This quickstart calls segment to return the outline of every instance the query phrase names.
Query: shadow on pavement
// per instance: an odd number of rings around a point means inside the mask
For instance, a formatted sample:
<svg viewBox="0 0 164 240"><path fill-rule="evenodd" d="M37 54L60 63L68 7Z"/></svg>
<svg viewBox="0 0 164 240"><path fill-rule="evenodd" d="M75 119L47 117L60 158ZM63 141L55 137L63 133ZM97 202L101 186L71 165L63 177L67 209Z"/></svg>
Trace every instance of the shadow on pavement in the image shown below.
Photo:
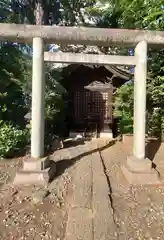
<svg viewBox="0 0 164 240"><path fill-rule="evenodd" d="M111 141L106 145L102 147L97 147L97 148L90 151L85 152L75 157L70 159L66 159L60 160L54 163L54 162L52 159L51 161L52 165L51 163L51 168L56 168L55 176L50 178L50 183L55 179L64 173L65 170L72 166L78 161L82 158L89 155L99 151L102 151L114 145L116 141L117 140L113 140Z"/></svg>

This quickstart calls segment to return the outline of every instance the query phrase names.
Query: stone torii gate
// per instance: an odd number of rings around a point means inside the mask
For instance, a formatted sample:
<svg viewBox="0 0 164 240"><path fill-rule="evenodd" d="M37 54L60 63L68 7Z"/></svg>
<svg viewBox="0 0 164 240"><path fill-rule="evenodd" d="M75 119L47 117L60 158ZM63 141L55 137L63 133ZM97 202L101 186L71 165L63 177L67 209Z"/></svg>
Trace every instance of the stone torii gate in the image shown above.
<svg viewBox="0 0 164 240"><path fill-rule="evenodd" d="M43 160L44 154L44 100L45 84L44 61L50 61L58 63L82 63L102 65L118 65L135 66L134 83L134 121L133 144L133 156L128 157L126 165L122 166L122 169L126 177L130 183L139 183L144 184L158 183L159 181L157 173L152 167L152 163L149 159L145 159L145 130L146 96L147 59L147 46L153 46L164 47L164 32L156 31L133 30L119 29L103 29L93 28L71 27L42 26L32 25L1 24L0 25L0 39L21 42L33 43L33 63L32 86L32 122L31 145L31 160L24 162L23 171L16 176L15 182L30 182L32 178L37 182L44 180L45 169L48 165L49 161ZM44 52L44 43L53 44L51 43L68 44L78 44L103 46L118 45L126 45L135 47L135 56L123 56L83 54ZM24 181L24 175L26 176Z"/></svg>

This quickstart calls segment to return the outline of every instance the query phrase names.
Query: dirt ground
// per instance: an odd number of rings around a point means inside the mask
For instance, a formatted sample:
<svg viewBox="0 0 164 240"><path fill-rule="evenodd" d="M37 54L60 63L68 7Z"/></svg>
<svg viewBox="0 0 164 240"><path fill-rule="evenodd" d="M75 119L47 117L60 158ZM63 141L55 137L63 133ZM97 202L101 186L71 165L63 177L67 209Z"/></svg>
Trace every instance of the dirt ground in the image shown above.
<svg viewBox="0 0 164 240"><path fill-rule="evenodd" d="M22 239L27 240L39 240L43 239L60 240L64 239L66 223L67 221L67 193L69 185L71 179L68 171L66 172L56 180L50 184L50 193L48 197L41 203L35 203L32 198L33 194L40 190L36 186L28 187L23 187L19 188L15 187L11 184L13 178L16 172L20 167L23 159L19 158L20 159L6 160L7 161L1 160L0 165L0 240L17 240Z"/></svg>

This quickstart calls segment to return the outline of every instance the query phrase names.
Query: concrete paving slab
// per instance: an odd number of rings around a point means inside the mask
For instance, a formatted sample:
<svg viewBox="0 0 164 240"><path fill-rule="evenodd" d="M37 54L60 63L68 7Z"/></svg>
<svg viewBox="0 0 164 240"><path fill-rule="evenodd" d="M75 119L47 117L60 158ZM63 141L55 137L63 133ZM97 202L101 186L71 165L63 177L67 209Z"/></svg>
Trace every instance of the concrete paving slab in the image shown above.
<svg viewBox="0 0 164 240"><path fill-rule="evenodd" d="M73 188L70 206L68 215L68 219L66 231L66 240L108 240L106 239L113 240L117 239L116 227L113 216L113 210L111 204L110 194L110 190L100 155L98 151L93 152L93 150L98 150L99 145L103 146L107 145L105 141L98 145L96 140L86 144L86 148L82 147L79 153L83 151L89 153L85 157L81 157L76 164L76 166L72 180L73 184ZM79 145L76 150L80 149Z"/></svg>
<svg viewBox="0 0 164 240"><path fill-rule="evenodd" d="M71 208L69 212L69 215L67 224L65 240L92 240L93 238L92 217L93 217L91 209L81 208Z"/></svg>
<svg viewBox="0 0 164 240"><path fill-rule="evenodd" d="M92 175L91 162L91 158L89 157L83 157L80 162L77 166L75 173L72 180L73 182L73 187L72 202L72 206L75 207L91 208L92 196Z"/></svg>
<svg viewBox="0 0 164 240"><path fill-rule="evenodd" d="M103 165L101 161L100 156L98 153L94 153L96 154L92 154L92 160L93 180L93 200L92 204L94 215L93 223L94 231L94 240L118 239L117 238L117 234L116 227L114 221L113 212L109 196L110 192L108 184L105 173L104 172Z"/></svg>

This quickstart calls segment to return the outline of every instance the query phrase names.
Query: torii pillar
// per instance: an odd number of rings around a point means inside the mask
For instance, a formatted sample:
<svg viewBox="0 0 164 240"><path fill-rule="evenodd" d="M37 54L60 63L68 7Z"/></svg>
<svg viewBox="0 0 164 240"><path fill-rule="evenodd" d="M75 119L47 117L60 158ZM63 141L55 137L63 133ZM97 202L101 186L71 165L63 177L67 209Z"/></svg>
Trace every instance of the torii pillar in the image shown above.
<svg viewBox="0 0 164 240"><path fill-rule="evenodd" d="M38 36L33 39L33 59L32 82L32 118L31 141L31 157L23 162L23 169L17 173L13 183L17 185L22 184L26 185L33 184L42 185L46 186L51 178L55 175L56 169L53 164L53 169L51 162L48 157L44 157L44 113L45 103L44 105L45 99L45 81L44 58L44 40Z"/></svg>
<svg viewBox="0 0 164 240"><path fill-rule="evenodd" d="M31 142L31 154L32 158L40 158L44 156L44 109L45 103L44 105L45 99L45 80L44 59L44 46L43 39L38 37L37 37L33 39L33 60L32 81L32 121Z"/></svg>
<svg viewBox="0 0 164 240"><path fill-rule="evenodd" d="M146 117L146 89L147 67L147 43L144 41L138 43L135 49L136 64L135 68L134 79L134 115L133 122L134 120L133 135L133 155L128 157L126 164L121 167L123 171L125 176L130 184L150 184L159 183L159 177L157 172L152 167L152 163L149 159L145 158L145 139Z"/></svg>

